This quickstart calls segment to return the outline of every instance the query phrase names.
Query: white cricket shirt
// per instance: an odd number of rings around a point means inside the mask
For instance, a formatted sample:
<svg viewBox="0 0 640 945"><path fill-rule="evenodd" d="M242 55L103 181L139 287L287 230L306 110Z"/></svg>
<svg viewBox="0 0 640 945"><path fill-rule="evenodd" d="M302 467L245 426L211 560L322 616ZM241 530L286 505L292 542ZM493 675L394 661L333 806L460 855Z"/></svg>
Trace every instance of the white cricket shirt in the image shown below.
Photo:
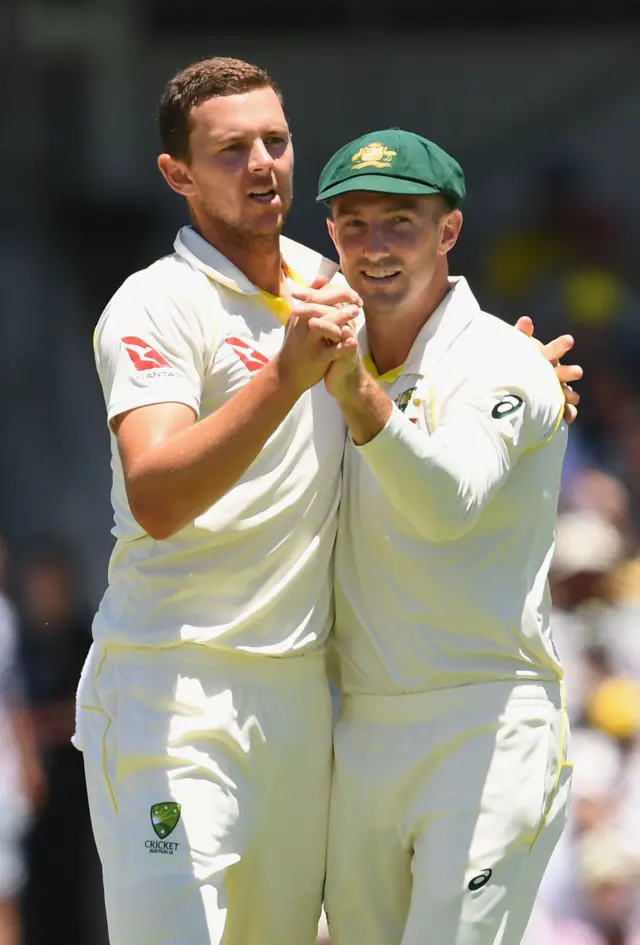
<svg viewBox="0 0 640 945"><path fill-rule="evenodd" d="M460 277L421 331L404 366L379 380L396 405L386 427L369 443L359 448L347 441L335 565L336 611L335 650L342 688L348 693L407 693L502 679L558 679L563 673L550 637L547 575L554 548L556 515L567 432L563 421L564 397L554 371L531 340L498 319L481 311L465 280Z"/></svg>
<svg viewBox="0 0 640 945"><path fill-rule="evenodd" d="M302 396L237 484L207 511L166 541L154 541L133 518L128 504L116 438L111 434L115 547L111 558L108 585L94 622L94 638L103 644L166 647L185 641L270 655L289 655L317 647L324 641L333 617L331 570L346 429L336 404L321 384ZM242 273L189 226L178 233L174 253L128 278L110 301L94 333L96 362L110 421L123 412L145 405L166 402L187 403L201 419L217 411L281 349L288 312L286 302L255 287ZM308 284L320 274L332 277L338 267L310 249L283 238L281 251L291 279Z"/></svg>

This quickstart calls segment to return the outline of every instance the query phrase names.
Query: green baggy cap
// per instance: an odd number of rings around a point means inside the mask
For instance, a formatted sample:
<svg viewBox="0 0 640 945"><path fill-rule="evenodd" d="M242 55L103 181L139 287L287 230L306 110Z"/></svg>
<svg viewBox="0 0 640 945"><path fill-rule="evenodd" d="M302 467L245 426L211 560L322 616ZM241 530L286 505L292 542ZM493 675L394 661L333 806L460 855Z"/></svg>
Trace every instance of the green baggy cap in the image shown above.
<svg viewBox="0 0 640 945"><path fill-rule="evenodd" d="M350 191L370 191L382 193L418 195L425 194L441 194L453 208L466 196L464 175L459 163L436 144L414 133L398 129L387 129L366 134L344 146L333 155L323 169L319 179L317 201L321 202Z"/></svg>

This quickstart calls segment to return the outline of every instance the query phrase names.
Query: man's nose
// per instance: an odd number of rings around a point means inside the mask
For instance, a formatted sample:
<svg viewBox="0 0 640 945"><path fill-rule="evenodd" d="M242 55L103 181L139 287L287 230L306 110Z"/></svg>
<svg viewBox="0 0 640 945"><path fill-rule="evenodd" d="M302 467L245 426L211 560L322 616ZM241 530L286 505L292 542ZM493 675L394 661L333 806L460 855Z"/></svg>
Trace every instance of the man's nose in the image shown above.
<svg viewBox="0 0 640 945"><path fill-rule="evenodd" d="M257 139L254 143L250 151L248 165L250 170L254 172L266 169L270 169L273 165L274 161L262 139Z"/></svg>

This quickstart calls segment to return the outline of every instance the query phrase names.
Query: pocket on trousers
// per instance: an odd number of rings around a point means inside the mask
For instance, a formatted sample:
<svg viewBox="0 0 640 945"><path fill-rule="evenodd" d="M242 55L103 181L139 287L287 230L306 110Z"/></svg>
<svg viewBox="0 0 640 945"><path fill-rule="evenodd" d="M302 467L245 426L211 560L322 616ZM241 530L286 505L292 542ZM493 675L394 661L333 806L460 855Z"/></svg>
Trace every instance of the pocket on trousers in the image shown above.
<svg viewBox="0 0 640 945"><path fill-rule="evenodd" d="M573 770L573 762L565 761L560 764L552 789L549 794L538 828L529 848L529 853L533 850L545 827L552 822L560 815L565 822L568 814L571 791L571 786Z"/></svg>
<svg viewBox="0 0 640 945"><path fill-rule="evenodd" d="M545 795L537 829L530 843L530 851L533 849L546 825L550 823L558 816L563 814L566 819L570 794L573 764L569 759L571 733L565 710L560 710L554 723L550 728L549 761L547 768L545 782Z"/></svg>
<svg viewBox="0 0 640 945"><path fill-rule="evenodd" d="M555 778L556 766L554 762L558 743L554 736L553 710L546 706L519 705L507 709L498 730L492 759L483 790L482 805L483 819L494 838L496 850L505 851L514 845L534 842L552 786L552 779L548 776L552 763Z"/></svg>

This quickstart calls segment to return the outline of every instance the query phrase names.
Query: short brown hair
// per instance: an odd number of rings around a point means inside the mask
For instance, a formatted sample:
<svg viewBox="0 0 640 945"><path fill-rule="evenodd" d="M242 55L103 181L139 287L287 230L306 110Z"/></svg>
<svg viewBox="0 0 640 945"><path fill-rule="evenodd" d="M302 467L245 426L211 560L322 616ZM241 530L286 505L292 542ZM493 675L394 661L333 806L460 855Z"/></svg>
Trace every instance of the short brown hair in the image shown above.
<svg viewBox="0 0 640 945"><path fill-rule="evenodd" d="M283 99L281 91L273 79L262 68L241 60L223 57L216 57L194 63L178 73L167 84L160 101L157 114L158 127L164 151L174 157L185 161L189 156L190 114L192 109L210 98L244 93L263 88L272 88L283 105Z"/></svg>

